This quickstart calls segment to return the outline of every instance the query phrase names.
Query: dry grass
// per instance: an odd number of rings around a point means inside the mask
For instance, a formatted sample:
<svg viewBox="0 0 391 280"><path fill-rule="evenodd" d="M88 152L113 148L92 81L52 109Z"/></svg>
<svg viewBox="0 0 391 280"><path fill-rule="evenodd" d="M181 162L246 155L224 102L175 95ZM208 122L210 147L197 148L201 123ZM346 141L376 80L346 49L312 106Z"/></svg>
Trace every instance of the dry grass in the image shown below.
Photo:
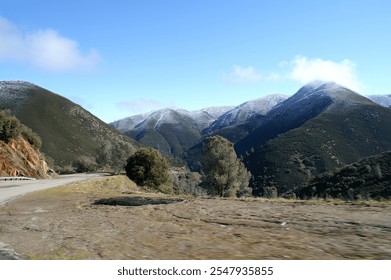
<svg viewBox="0 0 391 280"><path fill-rule="evenodd" d="M369 202L361 203L348 203L341 201L327 201L319 200L303 201L253 198L239 199L211 199L180 196L182 201L169 204L147 205L132 207L127 206L95 205L96 201L103 198L140 198L167 199L167 195L145 193L124 176L113 176L84 181L33 193L12 201L4 206L0 207L0 231L1 241L7 244L28 259L391 259L391 241L388 236L391 230L390 203Z"/></svg>

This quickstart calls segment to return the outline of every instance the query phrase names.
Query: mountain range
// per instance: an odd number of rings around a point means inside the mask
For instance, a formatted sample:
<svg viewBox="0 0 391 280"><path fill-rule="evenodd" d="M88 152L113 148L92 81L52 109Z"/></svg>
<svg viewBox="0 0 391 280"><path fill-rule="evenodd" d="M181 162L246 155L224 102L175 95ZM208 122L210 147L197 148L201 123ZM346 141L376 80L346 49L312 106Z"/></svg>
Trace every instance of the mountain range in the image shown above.
<svg viewBox="0 0 391 280"><path fill-rule="evenodd" d="M241 139L257 126L254 126L256 120L263 118L267 112L277 104L287 98L287 96L281 95L270 95L265 97L246 102L235 107L231 106L212 107L194 111L172 108L167 108L140 115L133 116L110 123L114 128L147 146L151 146L159 150L164 154L170 156L177 158L183 158L185 153L190 149L199 144L206 135L219 134L234 142Z"/></svg>
<svg viewBox="0 0 391 280"><path fill-rule="evenodd" d="M146 145L155 147L167 155L172 155L185 161L192 170L200 170L199 161L203 138L209 135L220 135L235 143L235 149L253 175L252 184L255 195L262 195L265 187L276 186L280 194L305 186L309 179L317 175L354 162L364 157L391 150L391 111L389 107L391 95L365 97L333 82L315 81L304 86L290 97L283 95L272 95L246 102L234 108L220 108L212 118L200 125L197 118L190 112L178 109L164 109L140 116L132 117L109 124L117 128L126 121L133 126L121 125L121 131Z"/></svg>

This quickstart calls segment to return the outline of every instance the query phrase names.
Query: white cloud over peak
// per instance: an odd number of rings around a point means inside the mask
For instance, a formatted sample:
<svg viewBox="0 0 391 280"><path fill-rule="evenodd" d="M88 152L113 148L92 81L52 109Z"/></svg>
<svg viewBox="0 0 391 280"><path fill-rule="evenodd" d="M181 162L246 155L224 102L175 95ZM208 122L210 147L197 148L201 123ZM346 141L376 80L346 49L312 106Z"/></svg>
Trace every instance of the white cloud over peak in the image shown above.
<svg viewBox="0 0 391 280"><path fill-rule="evenodd" d="M283 61L278 64L279 68L279 71L270 71L265 74L250 66L246 67L235 65L231 71L227 73L225 73L223 77L225 81L232 84L257 83L267 81L283 81L292 80L304 84L317 80L328 81L332 81L351 89L360 92L363 88L363 84L358 79L356 72L356 64L349 59L345 59L339 62L320 58L308 58L304 56L296 56L295 58L289 61Z"/></svg>
<svg viewBox="0 0 391 280"><path fill-rule="evenodd" d="M291 67L288 78L302 83L307 83L316 80L333 81L344 86L356 91L361 91L363 86L358 79L355 73L356 64L348 59L345 59L340 62L336 62L331 60L326 60L319 58L310 59L304 56L298 56L287 64Z"/></svg>
<svg viewBox="0 0 391 280"><path fill-rule="evenodd" d="M12 61L27 63L45 70L61 72L61 71L90 70L94 68L100 60L99 55L96 51L92 50L85 54L81 51L77 42L71 39L60 35L57 31L50 29L36 31L28 33L24 32L15 25L4 18L0 17L0 61Z"/></svg>

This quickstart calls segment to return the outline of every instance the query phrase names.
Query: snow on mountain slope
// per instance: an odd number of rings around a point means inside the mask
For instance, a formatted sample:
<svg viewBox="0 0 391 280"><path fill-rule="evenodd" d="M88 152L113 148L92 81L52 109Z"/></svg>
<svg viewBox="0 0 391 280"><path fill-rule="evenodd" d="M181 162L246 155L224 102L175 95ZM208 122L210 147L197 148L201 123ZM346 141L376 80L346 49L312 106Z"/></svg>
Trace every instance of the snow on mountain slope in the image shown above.
<svg viewBox="0 0 391 280"><path fill-rule="evenodd" d="M183 109L171 108L167 108L158 110L143 114L133 116L118 120L110 124L112 126L121 132L129 131L135 129L139 129L142 127L154 128L158 128L161 124L165 123L172 124L178 124L184 121L194 124L199 130L202 130L208 126L214 121L222 114L233 108L229 106L222 106L220 107L212 107L194 111L188 111Z"/></svg>
<svg viewBox="0 0 391 280"><path fill-rule="evenodd" d="M376 105L367 98L340 85L333 82L314 81L300 88L296 94L281 102L268 113L268 119L272 118L276 115L281 115L289 113L293 118L301 113L313 111L321 111L322 109L333 110L345 110L352 106L359 104Z"/></svg>
<svg viewBox="0 0 391 280"><path fill-rule="evenodd" d="M325 82L317 81L308 84L299 89L299 91L287 99L281 102L271 109L262 120L257 128L238 143L236 147L239 154L243 154L250 147L254 147L262 145L268 141L288 131L301 126L306 122L316 117L321 114L326 114L337 115L351 111L361 107L380 107L367 98L340 85L333 82Z"/></svg>
<svg viewBox="0 0 391 280"><path fill-rule="evenodd" d="M384 107L391 108L391 95L371 95L366 97L370 98L369 99L378 104Z"/></svg>
<svg viewBox="0 0 391 280"><path fill-rule="evenodd" d="M210 107L199 110L189 112L191 116L194 120L196 120L197 125L201 131L207 127L219 117L226 112L235 107L233 106L221 106L219 107Z"/></svg>
<svg viewBox="0 0 391 280"><path fill-rule="evenodd" d="M11 105L15 108L19 107L27 102L28 102L28 97L26 94L27 91L37 86L31 83L23 81L0 81L0 104L7 105ZM8 104L11 103L13 104Z"/></svg>
<svg viewBox="0 0 391 280"><path fill-rule="evenodd" d="M223 114L212 124L208 130L213 131L232 125L237 125L243 123L251 118L255 115L265 115L275 106L287 98L287 96L279 94L270 95L260 98L243 103L242 104Z"/></svg>

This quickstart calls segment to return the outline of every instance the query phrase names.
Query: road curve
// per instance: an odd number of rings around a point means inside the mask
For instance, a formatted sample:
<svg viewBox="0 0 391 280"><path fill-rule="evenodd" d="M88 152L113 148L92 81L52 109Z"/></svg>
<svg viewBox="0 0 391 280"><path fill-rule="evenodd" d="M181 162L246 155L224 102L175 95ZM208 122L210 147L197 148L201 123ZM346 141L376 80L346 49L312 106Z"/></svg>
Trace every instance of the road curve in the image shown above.
<svg viewBox="0 0 391 280"><path fill-rule="evenodd" d="M102 174L81 174L64 175L56 179L44 179L29 181L0 181L0 205L1 205L14 198L34 191L42 190L59 186L78 181L94 178L102 176Z"/></svg>
<svg viewBox="0 0 391 280"><path fill-rule="evenodd" d="M85 180L102 176L102 174L73 174L71 175L64 175L57 179L46 179L30 181L0 181L0 206L17 197L35 191L42 190L68 184L73 182ZM20 259L20 257L10 248L0 240L0 260L9 260Z"/></svg>

